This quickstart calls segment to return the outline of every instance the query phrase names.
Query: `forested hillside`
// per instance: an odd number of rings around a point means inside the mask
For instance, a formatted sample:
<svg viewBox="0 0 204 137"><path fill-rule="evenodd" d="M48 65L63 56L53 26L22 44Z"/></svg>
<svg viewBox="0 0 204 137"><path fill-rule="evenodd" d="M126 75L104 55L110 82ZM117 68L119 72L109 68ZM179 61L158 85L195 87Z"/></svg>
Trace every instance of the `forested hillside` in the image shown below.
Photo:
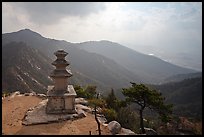
<svg viewBox="0 0 204 137"><path fill-rule="evenodd" d="M186 79L180 82L174 82L168 83L161 85L150 85L153 87L158 90L166 97L166 101L169 103L175 104L174 105L174 112L179 115L188 116L196 118L202 119L202 77L197 77L199 78L194 78Z"/></svg>

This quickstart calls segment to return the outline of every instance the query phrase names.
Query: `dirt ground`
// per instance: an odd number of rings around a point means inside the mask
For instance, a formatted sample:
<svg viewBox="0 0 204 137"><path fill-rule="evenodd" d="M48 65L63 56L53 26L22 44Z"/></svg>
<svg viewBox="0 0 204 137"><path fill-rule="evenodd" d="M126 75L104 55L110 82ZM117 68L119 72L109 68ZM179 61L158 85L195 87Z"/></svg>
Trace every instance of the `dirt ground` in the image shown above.
<svg viewBox="0 0 204 137"><path fill-rule="evenodd" d="M89 135L90 130L92 135L97 135L98 133L97 128L97 124L94 118L94 114L87 113L87 117L75 120L74 121L70 120L64 121L57 123L44 124L27 126L22 125L22 120L25 114L28 109L37 105L43 100L35 96L16 96L13 98L7 97L2 100L2 133L5 135L12 135L16 134L19 135ZM111 134L108 129L107 127L101 125L102 133L102 135L106 135Z"/></svg>

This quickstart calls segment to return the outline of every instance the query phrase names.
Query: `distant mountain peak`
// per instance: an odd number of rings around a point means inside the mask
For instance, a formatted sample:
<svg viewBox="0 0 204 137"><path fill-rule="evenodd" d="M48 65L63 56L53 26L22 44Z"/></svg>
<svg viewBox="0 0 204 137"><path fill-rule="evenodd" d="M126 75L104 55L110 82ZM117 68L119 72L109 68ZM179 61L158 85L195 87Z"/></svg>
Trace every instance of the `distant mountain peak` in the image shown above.
<svg viewBox="0 0 204 137"><path fill-rule="evenodd" d="M42 37L43 36L38 33L30 29L24 28L26 29L23 29L16 32L18 33L22 33L31 34L35 34L37 37L37 35Z"/></svg>
<svg viewBox="0 0 204 137"><path fill-rule="evenodd" d="M94 41L90 41L80 42L80 44L89 43L101 43L110 44L114 44L112 43L118 44L118 43L107 40L92 40Z"/></svg>

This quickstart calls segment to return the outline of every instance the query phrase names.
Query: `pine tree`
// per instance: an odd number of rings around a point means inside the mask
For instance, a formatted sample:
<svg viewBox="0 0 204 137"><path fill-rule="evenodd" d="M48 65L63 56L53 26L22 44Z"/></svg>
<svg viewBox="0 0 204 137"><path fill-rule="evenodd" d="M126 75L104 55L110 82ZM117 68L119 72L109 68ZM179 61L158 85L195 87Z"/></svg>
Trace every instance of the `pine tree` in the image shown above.
<svg viewBox="0 0 204 137"><path fill-rule="evenodd" d="M109 93L106 99L107 107L108 108L110 109L111 108L115 109L116 105L117 99L114 93L114 91L112 88L110 94Z"/></svg>
<svg viewBox="0 0 204 137"><path fill-rule="evenodd" d="M140 107L139 111L140 117L140 125L141 131L143 134L145 133L143 121L143 112L145 108L148 108L153 110L159 113L159 114L164 122L167 122L169 119L169 114L173 113L172 112L172 108L173 106L171 104L169 105L164 104L164 102L165 98L161 96L163 95L162 94L155 90L152 90L147 87L143 84L139 84L133 83L131 81L132 87L128 88L124 88L122 92L126 97L126 99L128 102L132 102L138 104Z"/></svg>

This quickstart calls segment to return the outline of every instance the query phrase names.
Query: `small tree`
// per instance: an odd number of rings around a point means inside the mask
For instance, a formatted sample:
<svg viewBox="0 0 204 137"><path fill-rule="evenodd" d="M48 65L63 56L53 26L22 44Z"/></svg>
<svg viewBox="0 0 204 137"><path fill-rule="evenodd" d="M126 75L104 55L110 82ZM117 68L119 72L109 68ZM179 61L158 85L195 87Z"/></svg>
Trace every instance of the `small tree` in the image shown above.
<svg viewBox="0 0 204 137"><path fill-rule="evenodd" d="M88 85L84 91L86 94L88 99L93 98L94 98L94 97L96 94L96 88L98 87L94 86Z"/></svg>
<svg viewBox="0 0 204 137"><path fill-rule="evenodd" d="M120 100L116 97L113 89L111 89L111 91L105 99L106 100L106 104L108 109L113 109L118 112L119 111L121 107L126 107L127 106L126 101Z"/></svg>
<svg viewBox="0 0 204 137"><path fill-rule="evenodd" d="M94 97L96 94L96 88L98 87L89 85L85 88L84 88L79 85L75 85L74 88L77 94L77 97L80 97L90 99L94 98Z"/></svg>
<svg viewBox="0 0 204 137"><path fill-rule="evenodd" d="M101 132L100 123L97 117L97 107L104 107L105 105L105 100L104 100L100 98L99 97L99 93L94 92L96 93L95 96L92 96L94 97L88 100L90 106L94 107L94 112L96 123L97 121L99 135L101 135Z"/></svg>
<svg viewBox="0 0 204 137"><path fill-rule="evenodd" d="M111 91L106 98L107 108L115 108L116 107L116 103L117 99L114 93L114 91L112 88Z"/></svg>
<svg viewBox="0 0 204 137"><path fill-rule="evenodd" d="M84 90L80 85L74 85L74 88L77 94L77 97L87 98L87 94Z"/></svg>
<svg viewBox="0 0 204 137"><path fill-rule="evenodd" d="M117 119L117 113L114 109L110 108L104 108L102 111L102 112L107 120L107 122L109 122Z"/></svg>
<svg viewBox="0 0 204 137"><path fill-rule="evenodd" d="M147 108L154 110L159 113L159 114L164 122L167 122L169 119L168 115L172 113L172 105L165 105L164 102L165 98L161 96L163 95L155 90L152 90L147 87L143 84L139 84L133 83L131 81L132 87L128 88L124 88L122 92L126 97L126 99L127 101L135 103L139 105L140 107L139 111L140 119L140 124L141 132L144 133L145 133L143 121L143 111L146 107Z"/></svg>
<svg viewBox="0 0 204 137"><path fill-rule="evenodd" d="M95 114L94 112L95 116L95 117L96 123L97 121L99 135L101 135L100 123L97 117L96 105L95 103L94 110ZM98 95L100 94L97 94L97 98L98 100Z"/></svg>
<svg viewBox="0 0 204 137"><path fill-rule="evenodd" d="M120 109L117 114L117 118L116 122L117 120L121 125L122 127L127 128L135 132L136 133L140 132L138 130L140 126L138 122L136 122L140 119L139 118L138 114L129 107L124 107L120 108Z"/></svg>

